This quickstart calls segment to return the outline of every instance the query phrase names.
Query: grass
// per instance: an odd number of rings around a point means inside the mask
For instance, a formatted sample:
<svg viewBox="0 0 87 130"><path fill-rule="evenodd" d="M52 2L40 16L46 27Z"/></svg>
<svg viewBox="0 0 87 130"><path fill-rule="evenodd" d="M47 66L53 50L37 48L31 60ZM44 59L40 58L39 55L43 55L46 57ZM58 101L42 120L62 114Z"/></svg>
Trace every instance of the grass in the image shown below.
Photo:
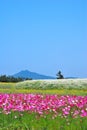
<svg viewBox="0 0 87 130"><path fill-rule="evenodd" d="M15 87L16 83L12 83L0 82L0 89L11 89Z"/></svg>
<svg viewBox="0 0 87 130"><path fill-rule="evenodd" d="M79 95L86 96L87 94L87 90L73 90L75 89L69 90L65 89L61 90L56 89L50 90L51 89L46 90L42 90L38 89L40 90L32 89L27 90L25 89L0 89L0 93L31 93L36 94L34 93L45 94L52 94L65 95Z"/></svg>
<svg viewBox="0 0 87 130"><path fill-rule="evenodd" d="M87 95L87 79L64 79L60 80L33 80L27 81L16 83L0 83L0 93L33 93L48 94L52 94L65 95L69 94L67 95Z"/></svg>
<svg viewBox="0 0 87 130"><path fill-rule="evenodd" d="M13 112L13 113L8 115L2 114L0 116L0 130L87 130L87 117L81 118L81 117L77 119L77 118L72 119L71 117L66 118L62 118L58 116L54 119L53 120L52 115L44 115L44 118L39 116L38 114L33 113L21 112L23 113L17 112Z"/></svg>
<svg viewBox="0 0 87 130"><path fill-rule="evenodd" d="M21 82L16 84L16 88L17 88L20 89L18 88L32 89L43 89L41 90L50 89L87 89L87 79L64 79L60 80L34 80Z"/></svg>

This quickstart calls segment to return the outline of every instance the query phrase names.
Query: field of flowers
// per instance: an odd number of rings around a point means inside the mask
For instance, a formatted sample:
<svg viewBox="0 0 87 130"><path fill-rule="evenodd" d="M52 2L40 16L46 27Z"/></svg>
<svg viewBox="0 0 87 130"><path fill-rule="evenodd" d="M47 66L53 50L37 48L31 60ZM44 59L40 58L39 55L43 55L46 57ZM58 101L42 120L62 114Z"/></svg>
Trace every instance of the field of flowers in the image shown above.
<svg viewBox="0 0 87 130"><path fill-rule="evenodd" d="M87 96L72 96L68 95L64 96L56 95L55 94L53 95L45 94L47 95L39 94L0 94L0 130L87 130Z"/></svg>
<svg viewBox="0 0 87 130"><path fill-rule="evenodd" d="M61 80L37 80L27 81L16 83L0 83L0 130L87 130L87 79L65 79Z"/></svg>

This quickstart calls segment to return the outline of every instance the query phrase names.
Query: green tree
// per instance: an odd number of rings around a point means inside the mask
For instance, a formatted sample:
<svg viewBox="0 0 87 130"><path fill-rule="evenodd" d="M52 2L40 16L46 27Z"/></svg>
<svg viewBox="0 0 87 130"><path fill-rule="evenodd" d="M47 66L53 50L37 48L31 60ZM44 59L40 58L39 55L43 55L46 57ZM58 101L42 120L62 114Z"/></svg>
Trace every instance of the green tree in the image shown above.
<svg viewBox="0 0 87 130"><path fill-rule="evenodd" d="M60 69L56 75L58 80L59 79L64 79L64 77L61 72Z"/></svg>

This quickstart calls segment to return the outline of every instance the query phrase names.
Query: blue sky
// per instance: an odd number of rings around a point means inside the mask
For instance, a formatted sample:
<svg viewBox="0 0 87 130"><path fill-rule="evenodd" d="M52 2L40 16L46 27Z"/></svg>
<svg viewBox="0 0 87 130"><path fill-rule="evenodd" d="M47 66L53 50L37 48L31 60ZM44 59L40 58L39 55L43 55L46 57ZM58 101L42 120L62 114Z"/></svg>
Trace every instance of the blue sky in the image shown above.
<svg viewBox="0 0 87 130"><path fill-rule="evenodd" d="M67 77L71 76L84 78L87 77L87 59L86 61L87 53L87 0L30 0L2 0L4 1L0 1L0 74L6 74L8 75L13 74L22 70L28 69L28 70L42 74L48 75L55 76L59 69L60 70L61 70L65 77Z"/></svg>

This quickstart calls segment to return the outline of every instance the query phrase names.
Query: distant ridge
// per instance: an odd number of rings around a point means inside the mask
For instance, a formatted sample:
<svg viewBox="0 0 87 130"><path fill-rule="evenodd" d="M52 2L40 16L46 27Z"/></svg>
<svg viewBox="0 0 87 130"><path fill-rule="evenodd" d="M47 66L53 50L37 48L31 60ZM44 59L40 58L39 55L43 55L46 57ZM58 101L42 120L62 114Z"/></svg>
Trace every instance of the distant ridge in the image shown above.
<svg viewBox="0 0 87 130"><path fill-rule="evenodd" d="M27 70L23 70L11 76L17 77L16 78L20 77L21 78L25 78L38 79L55 79L55 77L49 76L44 75L36 73L37 72L32 72Z"/></svg>
<svg viewBox="0 0 87 130"><path fill-rule="evenodd" d="M67 77L64 79L77 79L79 77Z"/></svg>

